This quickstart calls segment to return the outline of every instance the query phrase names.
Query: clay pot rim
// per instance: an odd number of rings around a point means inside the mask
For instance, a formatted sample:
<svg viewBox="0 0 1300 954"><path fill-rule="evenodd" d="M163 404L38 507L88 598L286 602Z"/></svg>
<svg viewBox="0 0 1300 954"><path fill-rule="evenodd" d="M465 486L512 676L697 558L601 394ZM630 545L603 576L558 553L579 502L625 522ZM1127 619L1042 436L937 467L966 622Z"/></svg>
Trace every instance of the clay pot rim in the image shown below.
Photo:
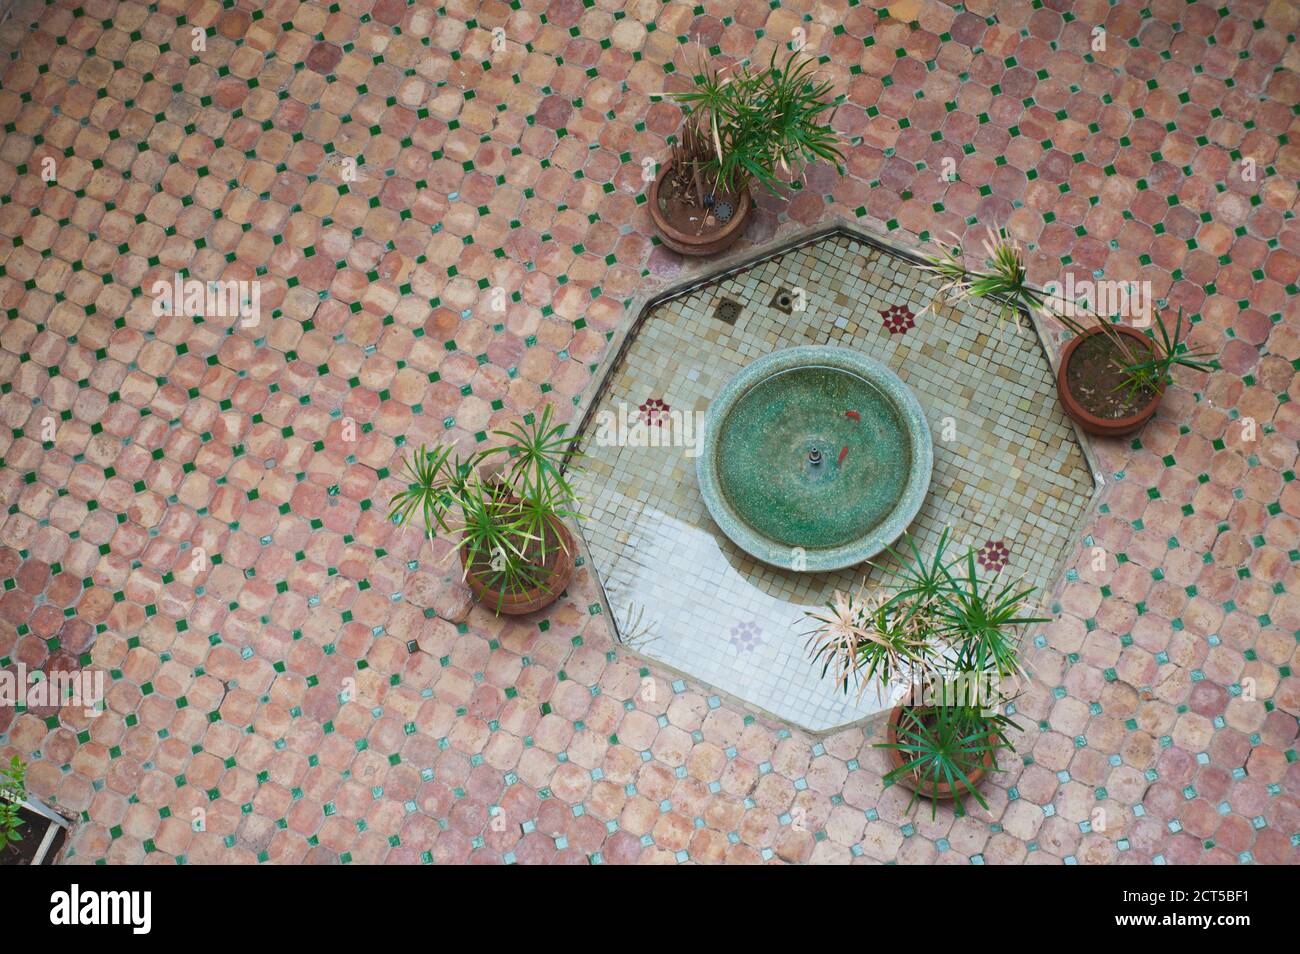
<svg viewBox="0 0 1300 954"><path fill-rule="evenodd" d="M747 184L738 196L738 206L731 218L721 229L699 235L682 232L670 224L660 211L657 201L661 184L674 167L674 163L670 160L662 165L651 185L648 201L650 214L655 225L665 237L679 244L690 246L706 246L726 240L739 233L743 228L753 207L752 194Z"/></svg>
<svg viewBox="0 0 1300 954"><path fill-rule="evenodd" d="M1056 377L1057 389L1071 416L1080 422L1089 433L1110 434L1122 436L1135 430L1153 416L1164 394L1165 386L1161 384L1152 400L1137 413L1122 418L1103 418L1092 413L1083 405L1068 387L1067 373L1072 357L1084 340L1105 333L1107 329L1089 328L1084 334L1073 337L1062 350ZM1151 340L1135 329L1117 324L1112 330L1150 346Z"/></svg>
<svg viewBox="0 0 1300 954"><path fill-rule="evenodd" d="M563 521L555 516L549 516L547 521L561 539L561 547L557 552L551 578L547 584L529 588L521 592L503 592L488 585L466 563L467 558L464 549L460 550L462 566L466 568L465 581L478 600L498 614L524 614L538 611L556 601L571 581L576 564L576 542L573 535ZM521 610L524 605L530 608Z"/></svg>
<svg viewBox="0 0 1300 954"><path fill-rule="evenodd" d="M897 783L922 796L938 801L952 800L967 794L960 789L956 790L946 782L924 783L916 777L916 769L899 776ZM886 740L890 745L898 743L898 726L904 709L927 710L935 707L898 704L891 709L886 725ZM985 752L983 764L968 773L972 788L980 784L988 773L997 770L996 751ZM891 748L885 750L890 758L892 768L896 769L910 763L899 749ZM988 737L991 744L997 742L997 734L991 732Z"/></svg>

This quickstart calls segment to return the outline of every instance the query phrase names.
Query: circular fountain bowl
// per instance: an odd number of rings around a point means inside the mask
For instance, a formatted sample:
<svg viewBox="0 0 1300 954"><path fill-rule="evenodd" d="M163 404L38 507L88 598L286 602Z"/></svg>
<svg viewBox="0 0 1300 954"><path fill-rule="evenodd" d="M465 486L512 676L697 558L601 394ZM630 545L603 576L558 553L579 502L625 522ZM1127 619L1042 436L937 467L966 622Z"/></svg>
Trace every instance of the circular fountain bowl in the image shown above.
<svg viewBox="0 0 1300 954"><path fill-rule="evenodd" d="M750 364L725 385L708 409L697 473L701 494L715 522L732 541L755 558L782 568L812 572L838 569L863 562L896 540L915 517L928 489L933 463L932 437L924 414L911 390L885 365L847 349L825 346L802 346L778 351Z"/></svg>

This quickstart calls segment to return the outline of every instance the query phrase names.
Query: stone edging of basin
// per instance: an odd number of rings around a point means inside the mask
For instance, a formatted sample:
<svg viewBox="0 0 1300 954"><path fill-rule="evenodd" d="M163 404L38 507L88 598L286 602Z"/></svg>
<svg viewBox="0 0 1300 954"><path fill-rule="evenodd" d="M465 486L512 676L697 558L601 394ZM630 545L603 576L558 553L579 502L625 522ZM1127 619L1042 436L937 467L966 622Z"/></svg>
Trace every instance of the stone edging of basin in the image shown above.
<svg viewBox="0 0 1300 954"><path fill-rule="evenodd" d="M847 348L821 345L808 345L781 349L752 362L727 382L709 405L705 421L701 452L696 461L699 491L715 523L732 542L760 561L786 569L810 572L823 572L860 564L893 543L911 523L925 498L933 468L932 436L924 413L914 394L897 375L880 362ZM784 371L808 367L828 367L861 377L886 396L908 434L911 469L898 501L877 526L856 540L832 548L799 550L764 537L747 525L725 498L718 479L716 448L721 422L742 396L758 383Z"/></svg>

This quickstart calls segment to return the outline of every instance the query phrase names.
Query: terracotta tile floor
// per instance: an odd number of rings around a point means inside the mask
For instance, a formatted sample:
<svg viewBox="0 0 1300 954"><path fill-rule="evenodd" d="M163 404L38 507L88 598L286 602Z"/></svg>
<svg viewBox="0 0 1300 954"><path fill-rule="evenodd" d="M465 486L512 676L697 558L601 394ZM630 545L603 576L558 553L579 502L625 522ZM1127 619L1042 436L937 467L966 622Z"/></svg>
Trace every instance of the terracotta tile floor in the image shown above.
<svg viewBox="0 0 1300 954"><path fill-rule="evenodd" d="M1300 361L1296 5L1283 2L895 2L886 13L859 2L536 0L484 4L131 3L21 0L0 31L0 419L0 665L108 671L107 711L0 708L0 754L29 757L31 788L81 818L69 852L72 862L834 861L1295 863L1300 836L1297 760L1300 485L1295 479ZM650 94L683 84L697 41L715 57L766 56L797 27L847 99L835 121L851 143L846 177L818 167L784 199L763 198L747 237L755 244L835 215L907 243L1001 224L1027 245L1035 282L1075 275L1150 280L1157 295L1197 316L1194 343L1219 350L1222 371L1180 377L1139 439L1103 445L1104 505L1052 595L1059 617L1033 637L1038 684L1023 702L1021 751L986 788L993 812L907 816L862 728L813 739L655 670L613 645L586 572L544 621L505 621L470 606L433 547L383 520L398 458L418 440L475 440L498 423L580 394L633 296L696 269L652 242L642 198L641 160L662 157L679 112ZM179 272L200 280L260 281L261 320L155 316L149 289Z"/></svg>

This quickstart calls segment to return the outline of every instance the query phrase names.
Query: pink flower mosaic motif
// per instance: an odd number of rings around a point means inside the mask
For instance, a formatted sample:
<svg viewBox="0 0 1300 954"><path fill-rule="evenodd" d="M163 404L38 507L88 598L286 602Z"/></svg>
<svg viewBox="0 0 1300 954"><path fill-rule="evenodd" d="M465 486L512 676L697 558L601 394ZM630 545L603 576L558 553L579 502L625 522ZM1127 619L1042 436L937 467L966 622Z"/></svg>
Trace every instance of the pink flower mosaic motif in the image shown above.
<svg viewBox="0 0 1300 954"><path fill-rule="evenodd" d="M670 406L663 399L651 398L639 406L639 420L648 425L661 426L668 422Z"/></svg>
<svg viewBox="0 0 1300 954"><path fill-rule="evenodd" d="M732 627L729 641L734 648L741 652L752 652L761 642L761 631L757 625L749 620L737 624Z"/></svg>
<svg viewBox="0 0 1300 954"><path fill-rule="evenodd" d="M1000 571L1007 565L1009 558L1009 549L1003 541L988 541L978 552L977 559L979 564L986 569L995 573Z"/></svg>
<svg viewBox="0 0 1300 954"><path fill-rule="evenodd" d="M914 314L909 308L903 305L895 305L881 311L886 329L892 334L903 333L915 327Z"/></svg>

